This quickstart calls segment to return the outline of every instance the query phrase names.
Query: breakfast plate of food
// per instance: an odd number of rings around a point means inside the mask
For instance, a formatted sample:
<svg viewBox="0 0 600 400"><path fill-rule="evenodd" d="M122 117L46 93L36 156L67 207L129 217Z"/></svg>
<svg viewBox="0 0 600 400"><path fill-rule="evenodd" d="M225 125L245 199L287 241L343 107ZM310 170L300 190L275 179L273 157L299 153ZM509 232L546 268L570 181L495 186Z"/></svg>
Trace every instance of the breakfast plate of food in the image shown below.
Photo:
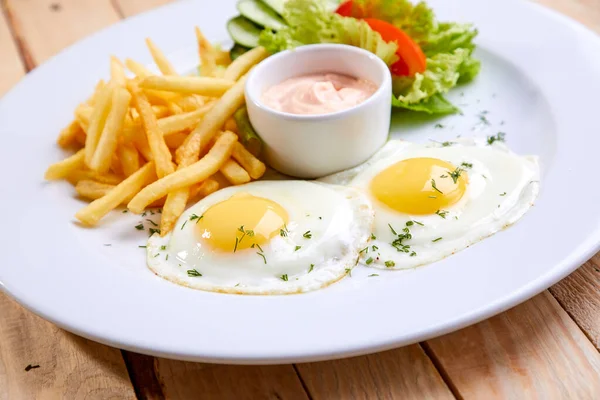
<svg viewBox="0 0 600 400"><path fill-rule="evenodd" d="M572 272L600 249L600 188L595 182L596 120L594 94L600 92L600 39L580 25L535 4L515 0L482 2L475 0L412 2L408 0L229 0L210 7L201 1L181 1L124 21L73 45L29 74L0 101L0 168L3 172L4 259L0 266L0 288L28 309L67 330L108 345L147 354L191 361L256 364L316 361L370 353L417 342L478 322L528 299Z"/></svg>

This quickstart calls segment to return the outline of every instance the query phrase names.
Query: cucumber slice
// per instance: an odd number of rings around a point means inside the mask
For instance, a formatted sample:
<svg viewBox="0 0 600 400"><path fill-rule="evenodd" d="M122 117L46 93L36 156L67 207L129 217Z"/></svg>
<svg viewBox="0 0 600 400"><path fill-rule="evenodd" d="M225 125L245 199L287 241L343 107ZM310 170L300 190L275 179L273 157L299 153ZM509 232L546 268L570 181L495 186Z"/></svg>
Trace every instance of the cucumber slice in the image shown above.
<svg viewBox="0 0 600 400"><path fill-rule="evenodd" d="M251 49L242 46L236 43L232 48L230 51L230 57L232 61L234 60L246 52Z"/></svg>
<svg viewBox="0 0 600 400"><path fill-rule="evenodd" d="M266 5L267 5L273 10L280 15L284 14L283 13L284 5L286 1L287 0L263 0Z"/></svg>
<svg viewBox="0 0 600 400"><path fill-rule="evenodd" d="M249 20L242 16L238 16L228 21L227 28L230 35L235 42L245 47L253 48L258 46L259 38L262 29Z"/></svg>
<svg viewBox="0 0 600 400"><path fill-rule="evenodd" d="M260 0L242 0L237 5L238 10L244 17L261 26L275 30L279 30L285 27L286 25L283 19L272 9Z"/></svg>

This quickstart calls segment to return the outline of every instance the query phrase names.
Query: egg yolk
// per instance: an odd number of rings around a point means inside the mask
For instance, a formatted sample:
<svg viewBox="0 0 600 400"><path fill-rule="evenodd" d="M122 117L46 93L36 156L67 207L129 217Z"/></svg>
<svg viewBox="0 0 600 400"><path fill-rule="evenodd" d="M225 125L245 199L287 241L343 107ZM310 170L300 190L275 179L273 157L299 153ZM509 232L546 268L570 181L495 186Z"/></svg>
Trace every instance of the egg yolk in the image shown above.
<svg viewBox="0 0 600 400"><path fill-rule="evenodd" d="M468 181L466 172L445 161L433 158L413 158L400 161L384 170L373 178L370 189L373 195L380 201L395 210L403 213L419 215L434 214L437 210L442 210L456 203L464 195Z"/></svg>
<svg viewBox="0 0 600 400"><path fill-rule="evenodd" d="M280 234L280 230L284 228L288 220L288 215L285 209L277 203L268 199L257 197L247 193L240 193L210 207L206 211L198 221L196 228L196 232L204 243L208 243L211 248L228 252L232 252L262 245L266 243L275 236Z"/></svg>

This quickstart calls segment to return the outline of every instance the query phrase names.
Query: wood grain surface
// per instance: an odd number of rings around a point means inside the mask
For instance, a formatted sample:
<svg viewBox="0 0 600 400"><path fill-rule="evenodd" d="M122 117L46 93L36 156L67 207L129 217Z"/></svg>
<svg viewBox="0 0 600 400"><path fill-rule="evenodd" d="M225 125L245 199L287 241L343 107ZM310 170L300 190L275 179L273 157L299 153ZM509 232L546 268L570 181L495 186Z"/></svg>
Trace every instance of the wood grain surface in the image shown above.
<svg viewBox="0 0 600 400"><path fill-rule="evenodd" d="M190 398L273 399L442 399L455 397L469 399L564 399L600 399L600 267L600 256L596 256L575 273L533 299L500 315L471 327L427 342L373 355L333 361L292 365L251 367L201 364L175 361L124 352L92 342L63 331L25 310L4 295L0 295L0 399L99 398L186 399ZM24 73L79 39L119 20L170 2L164 0L0 0L0 95L15 83ZM600 33L600 0L544 0L540 2L580 21Z"/></svg>

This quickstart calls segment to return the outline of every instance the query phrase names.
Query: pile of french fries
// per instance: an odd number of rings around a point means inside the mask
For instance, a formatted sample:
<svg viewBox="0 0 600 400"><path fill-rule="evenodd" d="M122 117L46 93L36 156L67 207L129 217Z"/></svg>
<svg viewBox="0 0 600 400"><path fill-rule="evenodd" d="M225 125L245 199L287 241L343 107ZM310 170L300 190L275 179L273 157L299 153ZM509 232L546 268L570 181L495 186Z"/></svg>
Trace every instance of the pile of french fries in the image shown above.
<svg viewBox="0 0 600 400"><path fill-rule="evenodd" d="M171 231L188 203L195 201L227 185L240 185L261 177L265 171L265 165L257 158L259 146L248 149L239 141L238 128L232 116L244 103L244 87L247 74L253 66L268 56L264 48L253 49L231 62L228 53L213 47L196 27L201 76L180 76L161 50L148 38L146 43L161 74L157 75L138 62L128 59L124 63L112 56L110 63L110 81L100 81L91 97L76 108L74 120L60 132L57 142L60 147L77 151L73 155L49 167L44 177L49 180L65 179L73 184L78 195L93 201L74 215L83 224L93 226L112 210L123 204L133 213L142 213L148 207L162 207L160 231L162 236Z"/></svg>

